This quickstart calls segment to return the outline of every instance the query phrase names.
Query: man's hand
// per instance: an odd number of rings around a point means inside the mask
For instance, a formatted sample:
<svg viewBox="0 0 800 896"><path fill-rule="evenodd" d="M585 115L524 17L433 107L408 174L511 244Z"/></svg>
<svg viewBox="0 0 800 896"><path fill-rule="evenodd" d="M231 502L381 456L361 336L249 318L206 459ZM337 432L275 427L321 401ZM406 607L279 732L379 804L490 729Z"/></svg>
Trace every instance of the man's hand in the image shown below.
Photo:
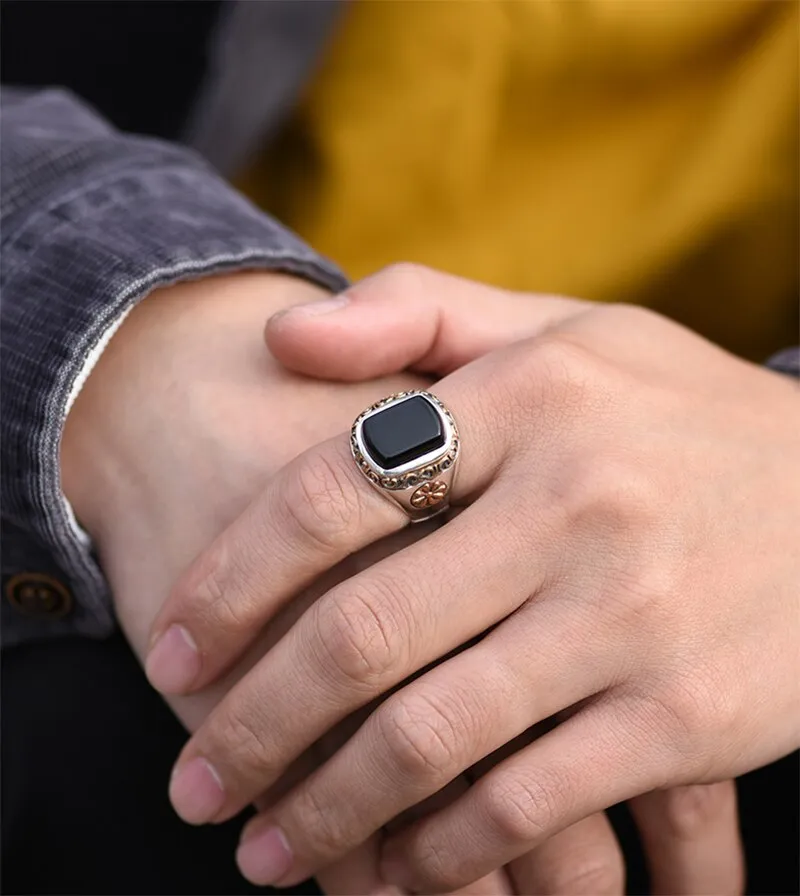
<svg viewBox="0 0 800 896"><path fill-rule="evenodd" d="M229 695L187 746L178 764L176 781L198 758L215 766L223 792L213 817L224 818L283 771L294 755L359 706L393 690L336 756L249 827L251 845L280 836L293 865L279 883L297 880L545 718L555 717L556 727L487 771L463 798L394 836L383 853L384 871L398 884L427 891L454 886L543 843L553 834L615 802L669 785L716 782L769 761L796 746L796 590L800 561L793 541L800 511L796 390L784 380L731 357L674 324L640 309L543 302L546 323L538 335L459 369L435 387L460 424L463 452L455 499L467 508L440 530L326 593ZM219 668L247 642L249 628L271 617L303 579L404 524L395 507L371 489L353 464L344 434L304 454L272 480L262 496L182 579L154 629L183 624L204 647L203 670ZM433 328L417 319L431 340L418 357L435 357L458 315L442 307L455 290L447 277L427 274ZM296 550L263 557L256 544L279 527ZM263 727L257 708L266 704L287 720L276 733ZM397 686L483 632L485 637L396 690ZM316 520L300 502L299 483L314 484ZM227 624L208 600L208 582L224 597ZM501 316L503 293L488 290L484 306ZM741 885L736 865L725 870L723 890ZM223 628L215 656L208 624ZM671 802L652 797L639 805L667 809Z"/></svg>

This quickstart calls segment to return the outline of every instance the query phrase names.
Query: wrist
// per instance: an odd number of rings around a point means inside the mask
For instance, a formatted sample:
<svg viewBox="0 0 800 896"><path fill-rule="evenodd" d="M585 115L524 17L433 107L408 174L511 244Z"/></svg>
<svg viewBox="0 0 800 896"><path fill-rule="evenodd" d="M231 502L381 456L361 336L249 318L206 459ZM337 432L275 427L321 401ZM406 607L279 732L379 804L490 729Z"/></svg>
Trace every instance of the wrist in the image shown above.
<svg viewBox="0 0 800 896"><path fill-rule="evenodd" d="M168 427L192 396L190 386L198 379L225 378L225 359L249 357L255 369L266 375L270 361L261 336L268 316L293 305L316 300L328 294L324 290L301 279L273 272L244 272L164 287L151 293L126 318L96 362L66 418L61 446L61 486L77 517L96 543L102 540L110 516L134 511L147 471L146 455L159 439L161 427Z"/></svg>

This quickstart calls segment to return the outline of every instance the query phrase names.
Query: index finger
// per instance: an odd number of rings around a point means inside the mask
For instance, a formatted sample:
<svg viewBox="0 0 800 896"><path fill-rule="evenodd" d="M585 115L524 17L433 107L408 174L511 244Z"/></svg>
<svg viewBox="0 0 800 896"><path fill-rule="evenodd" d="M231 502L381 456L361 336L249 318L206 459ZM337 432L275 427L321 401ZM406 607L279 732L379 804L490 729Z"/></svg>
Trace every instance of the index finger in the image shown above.
<svg viewBox="0 0 800 896"><path fill-rule="evenodd" d="M343 434L306 451L277 474L250 507L192 565L180 579L155 622L146 671L153 686L166 693L182 693L202 687L220 674L246 647L265 624L295 593L353 552L404 527L410 519L398 505L380 494L360 471L352 455L348 436ZM453 495L463 496L483 486L492 476L503 454L497 439L476 436L483 414L474 378L481 373L464 371L441 383L441 393L453 395L452 410L458 416L463 457Z"/></svg>

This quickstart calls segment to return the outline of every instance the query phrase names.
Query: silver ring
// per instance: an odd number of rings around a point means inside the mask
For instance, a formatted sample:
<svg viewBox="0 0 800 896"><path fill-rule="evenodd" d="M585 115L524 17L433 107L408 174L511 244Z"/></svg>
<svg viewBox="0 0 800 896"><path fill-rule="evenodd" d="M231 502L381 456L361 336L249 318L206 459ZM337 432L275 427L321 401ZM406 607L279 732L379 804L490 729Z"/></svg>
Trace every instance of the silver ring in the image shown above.
<svg viewBox="0 0 800 896"><path fill-rule="evenodd" d="M437 397L425 391L409 391L390 395L366 409L354 421L351 431L351 449L357 465L366 478L387 498L400 506L413 522L428 519L448 509L459 457L460 442L456 423L451 413Z"/></svg>

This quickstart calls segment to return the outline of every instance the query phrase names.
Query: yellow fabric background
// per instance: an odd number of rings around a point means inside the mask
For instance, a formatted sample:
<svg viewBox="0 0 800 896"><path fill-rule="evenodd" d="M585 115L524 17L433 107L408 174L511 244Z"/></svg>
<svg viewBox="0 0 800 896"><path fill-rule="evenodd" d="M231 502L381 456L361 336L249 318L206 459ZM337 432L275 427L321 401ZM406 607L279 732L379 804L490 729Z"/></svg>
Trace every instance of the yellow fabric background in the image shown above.
<svg viewBox="0 0 800 896"><path fill-rule="evenodd" d="M799 132L798 3L793 0L533 0L359 0L349 7L327 56L283 134L240 182L249 194L357 278L395 260L411 260L510 288L564 293L597 300L643 303L675 317L733 350L756 359L797 340L798 276L798 138Z"/></svg>

